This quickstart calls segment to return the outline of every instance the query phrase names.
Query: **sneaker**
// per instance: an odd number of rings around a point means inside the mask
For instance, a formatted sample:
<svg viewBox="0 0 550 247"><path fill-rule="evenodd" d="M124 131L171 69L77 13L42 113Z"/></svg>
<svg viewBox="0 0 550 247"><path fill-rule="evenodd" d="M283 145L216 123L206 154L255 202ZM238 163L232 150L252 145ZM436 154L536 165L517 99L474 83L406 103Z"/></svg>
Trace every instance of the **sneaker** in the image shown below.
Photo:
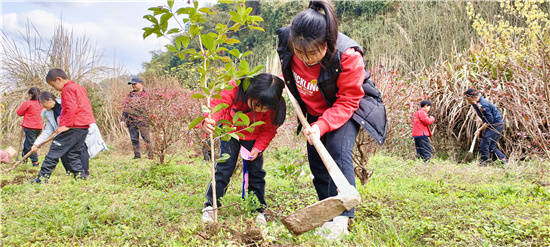
<svg viewBox="0 0 550 247"><path fill-rule="evenodd" d="M213 223L214 221L214 211L213 207L209 206L208 206L202 209L202 219L203 223Z"/></svg>
<svg viewBox="0 0 550 247"><path fill-rule="evenodd" d="M347 228L348 226L349 217L345 216L338 216L333 219L333 221L326 222L320 227L316 233L318 235L330 240L335 240L340 239L347 235L349 235L349 232Z"/></svg>
<svg viewBox="0 0 550 247"><path fill-rule="evenodd" d="M267 222L265 218L265 214L263 213L258 213L257 217L256 218L256 224L260 226L266 226L267 224Z"/></svg>
<svg viewBox="0 0 550 247"><path fill-rule="evenodd" d="M32 166L34 167L38 167L39 166L39 162L37 160L36 162L32 162Z"/></svg>
<svg viewBox="0 0 550 247"><path fill-rule="evenodd" d="M32 184L40 184L47 183L49 178L49 176L45 175L39 175L35 178L30 180L29 182Z"/></svg>

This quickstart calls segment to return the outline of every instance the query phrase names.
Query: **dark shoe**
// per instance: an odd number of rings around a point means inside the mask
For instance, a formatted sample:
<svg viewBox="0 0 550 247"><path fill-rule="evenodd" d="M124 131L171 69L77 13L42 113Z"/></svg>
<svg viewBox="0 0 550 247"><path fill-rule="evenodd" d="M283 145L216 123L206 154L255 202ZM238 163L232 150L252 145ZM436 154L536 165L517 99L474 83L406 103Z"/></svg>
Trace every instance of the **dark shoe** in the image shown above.
<svg viewBox="0 0 550 247"><path fill-rule="evenodd" d="M87 180L89 177L89 175L85 173L81 172L83 173L78 173L78 175L77 177L75 173L75 179Z"/></svg>
<svg viewBox="0 0 550 247"><path fill-rule="evenodd" d="M133 160L134 159L141 159L141 156L134 156Z"/></svg>
<svg viewBox="0 0 550 247"><path fill-rule="evenodd" d="M40 184L47 183L49 178L49 176L47 175L39 175L39 176L35 178L30 180L30 183L33 184Z"/></svg>
<svg viewBox="0 0 550 247"><path fill-rule="evenodd" d="M32 162L32 166L34 167L38 167L39 166L39 162L38 161L36 162Z"/></svg>

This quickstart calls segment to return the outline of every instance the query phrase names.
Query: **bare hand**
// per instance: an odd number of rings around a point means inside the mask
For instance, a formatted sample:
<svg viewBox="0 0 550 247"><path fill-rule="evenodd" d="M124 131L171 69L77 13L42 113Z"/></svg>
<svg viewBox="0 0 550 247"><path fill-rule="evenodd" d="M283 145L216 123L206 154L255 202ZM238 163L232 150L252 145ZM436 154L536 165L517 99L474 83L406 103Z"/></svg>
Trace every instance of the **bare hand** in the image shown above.
<svg viewBox="0 0 550 247"><path fill-rule="evenodd" d="M303 131L304 135L306 136L307 140L310 145L313 145L313 140L317 140L320 139L320 130L318 126L314 124L309 128L305 128Z"/></svg>
<svg viewBox="0 0 550 247"><path fill-rule="evenodd" d="M261 156L262 151L259 150L255 148L253 148L250 153L249 156L249 160L255 160L260 154Z"/></svg>
<svg viewBox="0 0 550 247"><path fill-rule="evenodd" d="M204 119L203 128L206 132L211 134L213 131L215 127L214 128L215 122L216 121L210 118L206 118Z"/></svg>
<svg viewBox="0 0 550 247"><path fill-rule="evenodd" d="M32 146L30 151L33 153L36 153L38 150L38 146L34 145Z"/></svg>
<svg viewBox="0 0 550 247"><path fill-rule="evenodd" d="M57 128L56 133L57 134L59 134L66 131L70 129L71 128L69 128L66 126L61 126Z"/></svg>

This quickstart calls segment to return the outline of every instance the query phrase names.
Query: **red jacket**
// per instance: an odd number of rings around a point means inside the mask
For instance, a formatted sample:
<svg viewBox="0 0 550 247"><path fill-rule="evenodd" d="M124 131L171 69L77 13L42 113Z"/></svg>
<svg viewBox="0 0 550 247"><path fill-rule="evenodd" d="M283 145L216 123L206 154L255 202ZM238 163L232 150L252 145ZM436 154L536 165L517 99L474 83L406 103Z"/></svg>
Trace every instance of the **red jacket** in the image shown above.
<svg viewBox="0 0 550 247"><path fill-rule="evenodd" d="M435 118L433 117L429 117L427 113L424 110L420 109L418 111L414 113L413 118L413 124L412 135L413 137L426 136L432 136L431 129L430 131L429 125L433 124L435 120Z"/></svg>
<svg viewBox="0 0 550 247"><path fill-rule="evenodd" d="M23 116L23 120L21 126L25 128L32 129L43 130L43 124L41 114L43 108L40 103L36 100L27 100L18 108L16 112L19 116Z"/></svg>
<svg viewBox="0 0 550 247"><path fill-rule="evenodd" d="M309 67L296 56L294 54L291 63L293 73L300 96L305 103L307 112L314 116L320 116L314 124L319 127L321 136L328 132L338 129L348 121L359 106L359 102L364 95L362 87L363 82L366 76L362 54L351 47L342 54L341 61L341 67L342 71L339 75L337 81L338 91L336 95L337 99L333 105L329 107L318 88L317 84L321 69L321 65L319 64Z"/></svg>
<svg viewBox="0 0 550 247"><path fill-rule="evenodd" d="M61 112L59 122L59 127L65 126L71 128L89 128L89 124L95 123L95 119L93 115L92 107L86 90L83 86L79 85L73 81L68 81L64 86L61 92Z"/></svg>
<svg viewBox="0 0 550 247"><path fill-rule="evenodd" d="M213 107L221 103L225 103L229 105L228 107L212 115L212 117L216 122L221 119L224 119L232 122L234 114L238 111L245 113L249 118L251 124L258 121L263 121L264 124L255 127L253 132L251 133L247 131L242 131L243 126L236 126L236 131L241 131L240 133L244 134L244 138L241 140L256 140L253 147L263 152L267 147L276 134L278 126L272 124L272 120L275 114L273 110L270 110L266 112L252 112L246 103L239 102L235 104L234 101L238 91L238 87L236 87L232 90L225 90L221 92L221 98L212 99L210 106Z"/></svg>

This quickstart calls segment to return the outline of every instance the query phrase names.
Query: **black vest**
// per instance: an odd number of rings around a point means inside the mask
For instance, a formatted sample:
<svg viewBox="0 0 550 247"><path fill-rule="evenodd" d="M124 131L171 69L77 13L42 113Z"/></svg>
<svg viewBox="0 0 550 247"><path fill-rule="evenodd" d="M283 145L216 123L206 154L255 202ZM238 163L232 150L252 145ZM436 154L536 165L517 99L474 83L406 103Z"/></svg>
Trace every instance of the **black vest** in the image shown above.
<svg viewBox="0 0 550 247"><path fill-rule="evenodd" d="M367 75L362 87L365 93L359 104L359 109L356 110L351 118L361 125L376 140L379 145L382 145L386 137L387 127L386 113L381 94L372 81L367 70ZM336 51L330 58L328 68L322 68L318 79L318 87L328 106L332 106L337 99L336 95L338 91L337 80L341 71L341 57L343 52L349 48L353 48L363 54L363 48L353 40L340 32L337 39ZM293 53L288 46L288 40L290 31L290 27L284 27L277 30L279 41L277 50L281 63L282 70L286 84L290 91L299 103L303 113L307 114L305 104L301 98L296 86L291 67L291 61ZM298 132L302 126L299 123Z"/></svg>

